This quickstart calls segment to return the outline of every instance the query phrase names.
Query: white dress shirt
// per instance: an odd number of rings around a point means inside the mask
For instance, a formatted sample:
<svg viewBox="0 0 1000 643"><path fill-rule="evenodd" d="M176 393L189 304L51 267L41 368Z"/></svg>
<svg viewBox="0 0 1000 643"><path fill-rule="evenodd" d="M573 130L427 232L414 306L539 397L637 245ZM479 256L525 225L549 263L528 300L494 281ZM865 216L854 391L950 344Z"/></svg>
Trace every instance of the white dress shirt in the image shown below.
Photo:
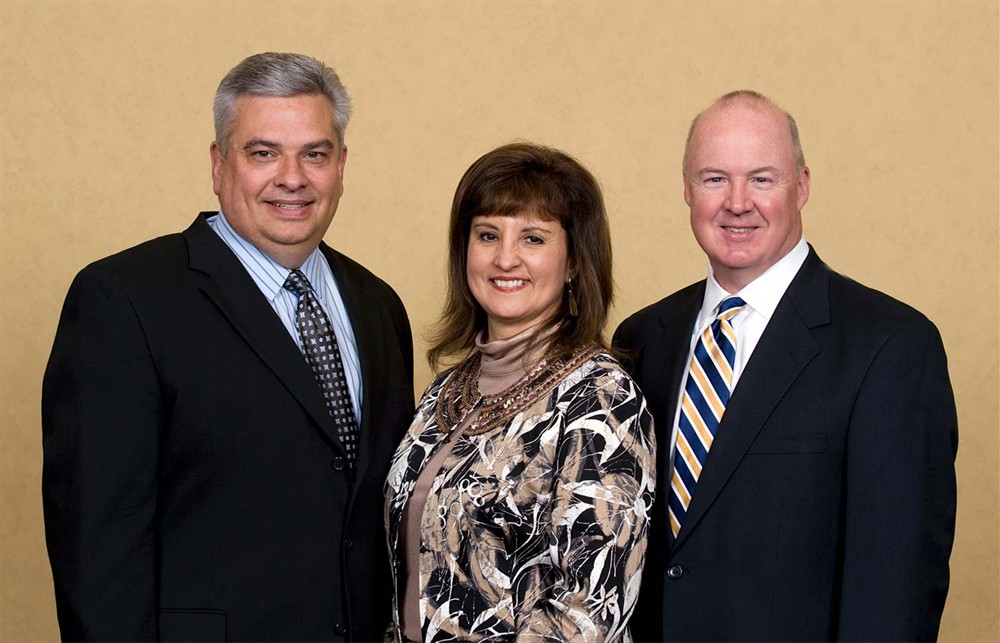
<svg viewBox="0 0 1000 643"><path fill-rule="evenodd" d="M742 373L783 295L808 256L808 245L803 237L786 255L737 293L729 293L719 285L710 265L703 302L695 323L690 341L687 361L678 396L677 406L671 430L670 473L672 477L673 455L676 441L682 397L690 369L691 357L698 339L717 317L720 304L729 297L738 296L746 302L746 306L730 320L736 335L736 353L732 385L734 391Z"/></svg>

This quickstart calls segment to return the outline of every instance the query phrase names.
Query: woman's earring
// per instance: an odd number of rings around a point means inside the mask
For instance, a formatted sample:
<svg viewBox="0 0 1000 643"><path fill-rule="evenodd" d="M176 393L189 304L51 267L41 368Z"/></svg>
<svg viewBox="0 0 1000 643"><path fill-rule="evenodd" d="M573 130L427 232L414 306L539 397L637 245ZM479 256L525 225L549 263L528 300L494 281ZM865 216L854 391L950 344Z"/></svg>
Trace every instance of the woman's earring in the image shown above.
<svg viewBox="0 0 1000 643"><path fill-rule="evenodd" d="M576 299L572 285L572 279L567 280L568 296L568 306L569 316L574 318L578 316L578 308Z"/></svg>

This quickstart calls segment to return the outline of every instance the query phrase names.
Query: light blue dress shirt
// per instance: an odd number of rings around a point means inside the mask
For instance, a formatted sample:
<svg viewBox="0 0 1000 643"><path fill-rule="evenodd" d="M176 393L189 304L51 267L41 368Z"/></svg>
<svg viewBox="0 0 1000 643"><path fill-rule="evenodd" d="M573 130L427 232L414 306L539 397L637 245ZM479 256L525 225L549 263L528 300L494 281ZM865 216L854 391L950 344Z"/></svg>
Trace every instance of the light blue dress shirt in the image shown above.
<svg viewBox="0 0 1000 643"><path fill-rule="evenodd" d="M221 212L211 217L206 222L234 253L272 307L301 351L303 346L295 325L295 316L298 296L282 287L291 271L275 261L268 255L236 233ZM363 392L358 348L351 324L333 273L321 251L317 247L299 269L304 273L333 327L341 355L348 386L354 408L355 418L360 427Z"/></svg>

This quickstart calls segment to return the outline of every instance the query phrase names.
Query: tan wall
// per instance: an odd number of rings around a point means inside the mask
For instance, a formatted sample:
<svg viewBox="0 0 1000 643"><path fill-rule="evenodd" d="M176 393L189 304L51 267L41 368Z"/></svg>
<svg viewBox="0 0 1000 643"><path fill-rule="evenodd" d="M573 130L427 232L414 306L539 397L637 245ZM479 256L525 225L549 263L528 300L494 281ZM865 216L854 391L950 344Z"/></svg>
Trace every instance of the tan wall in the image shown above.
<svg viewBox="0 0 1000 643"><path fill-rule="evenodd" d="M209 173L212 93L224 73L244 56L263 50L302 51L335 65L355 98L357 115L348 133L347 191L327 240L384 276L404 298L417 334L432 323L441 301L445 225L451 194L462 172L479 154L519 136L567 149L591 167L604 184L613 226L619 299L612 321L704 275L705 260L691 237L681 194L680 157L688 120L714 97L734 88L755 87L797 115L814 183L806 212L806 235L832 267L913 304L937 322L947 347L960 416L959 511L952 584L940 636L945 641L998 641L998 4L994 2L453 3L3 2L2 17L2 167L0 283L2 302L2 397L0 408L0 641L57 639L51 581L43 541L40 494L40 381L67 285L82 265L114 251L187 226L198 210L215 208ZM430 372L418 359L417 387L425 386Z"/></svg>

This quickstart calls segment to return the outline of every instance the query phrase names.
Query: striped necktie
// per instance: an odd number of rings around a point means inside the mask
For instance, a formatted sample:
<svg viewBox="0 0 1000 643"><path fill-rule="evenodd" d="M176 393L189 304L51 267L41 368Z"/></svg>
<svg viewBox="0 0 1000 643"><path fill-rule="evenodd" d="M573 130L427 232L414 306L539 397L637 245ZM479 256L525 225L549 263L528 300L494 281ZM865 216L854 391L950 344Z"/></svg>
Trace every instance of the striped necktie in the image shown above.
<svg viewBox="0 0 1000 643"><path fill-rule="evenodd" d="M676 538L679 531L730 396L736 352L736 337L731 320L746 304L740 297L729 297L720 304L717 317L701 335L695 346L681 402L668 506L671 531Z"/></svg>
<svg viewBox="0 0 1000 643"><path fill-rule="evenodd" d="M305 357L323 393L325 400L350 463L354 463L357 458L358 428L335 333L329 320L304 273L298 270L292 270L283 286L298 297L296 312L296 326L301 339Z"/></svg>

